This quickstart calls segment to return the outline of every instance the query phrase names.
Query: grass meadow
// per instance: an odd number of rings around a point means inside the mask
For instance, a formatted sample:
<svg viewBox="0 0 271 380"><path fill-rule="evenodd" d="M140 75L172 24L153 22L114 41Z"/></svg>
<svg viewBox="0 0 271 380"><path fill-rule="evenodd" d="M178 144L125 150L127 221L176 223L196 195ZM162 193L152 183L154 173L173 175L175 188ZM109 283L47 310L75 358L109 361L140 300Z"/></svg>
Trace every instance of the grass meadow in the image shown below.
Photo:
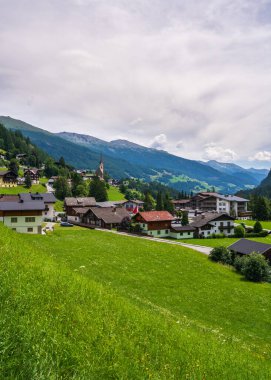
<svg viewBox="0 0 271 380"><path fill-rule="evenodd" d="M271 302L271 285L246 282L230 268L210 262L206 256L183 247L137 239L94 230L59 228L46 236L20 235L0 225L0 321L1 327L0 354L0 378L7 379L193 379L271 379Z"/></svg>
<svg viewBox="0 0 271 380"><path fill-rule="evenodd" d="M253 227L256 221L254 220L235 220L235 223L240 223L238 224L244 223L245 225ZM271 230L271 221L260 221L261 224L264 230L265 229Z"/></svg>
<svg viewBox="0 0 271 380"><path fill-rule="evenodd" d="M118 201L125 200L124 194L123 194L120 192L118 187L110 186L111 187L107 190L108 194L108 197L109 201Z"/></svg>

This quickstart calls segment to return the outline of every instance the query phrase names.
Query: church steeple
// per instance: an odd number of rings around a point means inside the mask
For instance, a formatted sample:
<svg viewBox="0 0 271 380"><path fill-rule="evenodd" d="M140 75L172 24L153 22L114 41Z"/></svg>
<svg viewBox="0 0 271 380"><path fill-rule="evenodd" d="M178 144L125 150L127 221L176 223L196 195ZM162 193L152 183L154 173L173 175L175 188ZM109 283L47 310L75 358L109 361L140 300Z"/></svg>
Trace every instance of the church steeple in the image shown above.
<svg viewBox="0 0 271 380"><path fill-rule="evenodd" d="M104 163L102 153L100 156L100 160L99 165L96 171L96 175L100 180L104 180Z"/></svg>

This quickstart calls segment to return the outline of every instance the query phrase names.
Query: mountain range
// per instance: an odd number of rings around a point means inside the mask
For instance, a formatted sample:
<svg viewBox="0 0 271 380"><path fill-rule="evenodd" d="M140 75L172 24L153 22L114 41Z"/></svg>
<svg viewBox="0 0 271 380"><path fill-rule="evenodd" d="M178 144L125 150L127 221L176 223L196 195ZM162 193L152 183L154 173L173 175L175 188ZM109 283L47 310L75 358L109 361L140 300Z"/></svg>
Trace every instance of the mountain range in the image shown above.
<svg viewBox="0 0 271 380"><path fill-rule="evenodd" d="M95 137L82 134L66 132L54 133L35 127L22 121L5 116L0 116L0 122L6 127L15 130L19 130L26 136L30 137L35 144L57 159L62 155L66 162L77 168L96 169L102 153L107 172L114 178L134 177L146 180L156 180L178 190L193 191L201 191L215 187L217 191L231 194L243 189L250 189L258 185L268 175L268 170L262 169L245 169L237 165L229 163L225 164L216 161L202 162L187 159L170 154L166 151L145 147L126 140L115 140L108 142Z"/></svg>

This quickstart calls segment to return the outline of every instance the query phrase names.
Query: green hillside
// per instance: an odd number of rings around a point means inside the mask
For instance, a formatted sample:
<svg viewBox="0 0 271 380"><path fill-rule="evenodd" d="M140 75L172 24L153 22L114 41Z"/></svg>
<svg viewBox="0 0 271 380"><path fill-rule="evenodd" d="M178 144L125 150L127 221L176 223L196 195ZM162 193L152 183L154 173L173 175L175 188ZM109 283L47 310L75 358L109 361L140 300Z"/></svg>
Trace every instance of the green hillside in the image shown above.
<svg viewBox="0 0 271 380"><path fill-rule="evenodd" d="M271 284L256 284L243 281L231 269L208 261L207 257L185 248L114 235L109 233L79 229L57 229L54 234L47 236L18 235L0 225L0 312L1 334L0 378L11 379L235 379L269 379L271 375L270 348L271 328L270 322L271 308L270 300Z"/></svg>

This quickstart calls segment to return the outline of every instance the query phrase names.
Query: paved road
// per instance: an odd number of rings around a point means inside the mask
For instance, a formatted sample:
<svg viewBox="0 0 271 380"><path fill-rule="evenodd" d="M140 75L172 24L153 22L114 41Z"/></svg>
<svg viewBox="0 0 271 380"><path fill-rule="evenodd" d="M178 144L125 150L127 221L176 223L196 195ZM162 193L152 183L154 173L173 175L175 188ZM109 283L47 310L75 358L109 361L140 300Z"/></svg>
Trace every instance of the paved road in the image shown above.
<svg viewBox="0 0 271 380"><path fill-rule="evenodd" d="M212 248L204 246L197 245L184 243L177 241L170 240L168 239L156 238L144 236L135 235L123 232L101 229L96 228L96 230L102 231L103 232L107 232L131 237L136 238L149 240L154 242L163 243L182 246L195 250L206 255L209 255L212 249Z"/></svg>

